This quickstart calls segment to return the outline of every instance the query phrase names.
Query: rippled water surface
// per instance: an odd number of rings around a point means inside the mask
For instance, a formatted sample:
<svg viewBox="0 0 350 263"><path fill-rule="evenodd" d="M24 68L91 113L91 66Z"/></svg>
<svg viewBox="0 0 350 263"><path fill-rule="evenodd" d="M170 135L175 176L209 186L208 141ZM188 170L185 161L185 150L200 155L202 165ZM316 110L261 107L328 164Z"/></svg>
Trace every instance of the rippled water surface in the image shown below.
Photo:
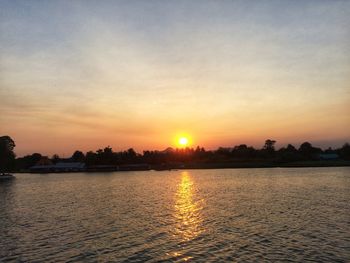
<svg viewBox="0 0 350 263"><path fill-rule="evenodd" d="M0 261L27 262L148 262L171 261L218 262L228 261L261 262L267 261L300 262L310 261L321 262L350 262L350 168L307 168L285 169L269 169L201 170L152 172L139 172L54 174L45 175L17 174L15 180L8 182L0 182Z"/></svg>

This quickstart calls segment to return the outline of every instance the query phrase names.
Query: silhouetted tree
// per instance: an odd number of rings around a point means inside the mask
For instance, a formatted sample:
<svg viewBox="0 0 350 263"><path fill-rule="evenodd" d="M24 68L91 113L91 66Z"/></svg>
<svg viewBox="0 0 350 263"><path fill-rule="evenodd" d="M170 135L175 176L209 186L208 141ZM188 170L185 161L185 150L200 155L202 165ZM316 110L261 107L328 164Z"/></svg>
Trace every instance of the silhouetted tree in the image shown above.
<svg viewBox="0 0 350 263"><path fill-rule="evenodd" d="M91 151L89 151L88 153L87 151L85 158L85 162L87 166L92 166L97 164L97 154Z"/></svg>
<svg viewBox="0 0 350 263"><path fill-rule="evenodd" d="M2 172L9 171L14 169L15 161L15 152L14 154L15 143L10 136L1 136L0 139L0 172Z"/></svg>
<svg viewBox="0 0 350 263"><path fill-rule="evenodd" d="M109 145L102 150L102 149L97 150L97 164L102 165L109 165L113 164L113 160L114 156L112 148Z"/></svg>
<svg viewBox="0 0 350 263"><path fill-rule="evenodd" d="M19 170L24 170L29 168L35 165L41 160L43 156L39 153L34 153L31 155L29 155L22 157L16 159L16 168Z"/></svg>
<svg viewBox="0 0 350 263"><path fill-rule="evenodd" d="M296 161L300 159L298 152L298 151L293 145L289 144L288 143L287 147L282 147L282 148L278 150L278 157L279 161L284 162Z"/></svg>
<svg viewBox="0 0 350 263"><path fill-rule="evenodd" d="M349 143L345 143L342 147L343 148L338 149L337 152L342 159L346 160L350 160L350 145Z"/></svg>
<svg viewBox="0 0 350 263"><path fill-rule="evenodd" d="M312 151L312 147L313 148L311 143L307 142L305 142L301 144L299 148L299 151L302 152L308 152Z"/></svg>
<svg viewBox="0 0 350 263"><path fill-rule="evenodd" d="M74 152L71 158L74 162L84 162L85 158L85 154L84 156L83 152L77 150L77 151Z"/></svg>
<svg viewBox="0 0 350 263"><path fill-rule="evenodd" d="M227 157L231 155L231 152L230 148L219 147L216 152L218 155L226 156Z"/></svg>
<svg viewBox="0 0 350 263"><path fill-rule="evenodd" d="M194 157L195 161L199 161L204 159L206 155L206 152L204 148L202 146L202 148L198 146L197 146L194 152Z"/></svg>
<svg viewBox="0 0 350 263"><path fill-rule="evenodd" d="M54 154L51 159L54 164L58 163L60 160L60 158L58 154Z"/></svg>
<svg viewBox="0 0 350 263"><path fill-rule="evenodd" d="M293 145L289 144L288 144L286 148L287 153L288 152L295 153L297 152L297 150Z"/></svg>
<svg viewBox="0 0 350 263"><path fill-rule="evenodd" d="M266 158L271 158L275 156L275 148L274 146L276 142L275 140L267 139L262 149L259 154L261 157Z"/></svg>
<svg viewBox="0 0 350 263"><path fill-rule="evenodd" d="M301 144L298 150L298 151L302 156L305 159L310 160L314 159L318 159L318 155L323 152L322 151L320 148L313 147L311 143L307 142L305 142Z"/></svg>
<svg viewBox="0 0 350 263"><path fill-rule="evenodd" d="M128 153L128 157L131 159L135 158L137 155L137 154L133 148L129 148L127 152Z"/></svg>
<svg viewBox="0 0 350 263"><path fill-rule="evenodd" d="M266 140L264 145L263 148L263 149L268 151L269 152L274 152L275 150L274 146L276 142L277 141L273 140L267 139L269 140Z"/></svg>
<svg viewBox="0 0 350 263"><path fill-rule="evenodd" d="M232 150L231 154L234 158L243 159L250 159L254 158L256 154L256 150L252 147L249 147L245 144L240 144L242 145L235 146Z"/></svg>

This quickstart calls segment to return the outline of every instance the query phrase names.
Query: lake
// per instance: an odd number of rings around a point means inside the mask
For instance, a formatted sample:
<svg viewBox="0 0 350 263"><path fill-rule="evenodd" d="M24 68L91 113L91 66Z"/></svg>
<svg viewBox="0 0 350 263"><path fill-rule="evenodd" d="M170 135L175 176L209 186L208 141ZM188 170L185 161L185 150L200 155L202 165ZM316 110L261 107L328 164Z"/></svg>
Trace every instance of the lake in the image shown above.
<svg viewBox="0 0 350 263"><path fill-rule="evenodd" d="M94 173L50 174L16 174L16 180L0 183L0 262L167 262L222 262L226 261L253 262L273 261L286 262L350 262L350 168L270 168L266 169L242 169L196 170Z"/></svg>

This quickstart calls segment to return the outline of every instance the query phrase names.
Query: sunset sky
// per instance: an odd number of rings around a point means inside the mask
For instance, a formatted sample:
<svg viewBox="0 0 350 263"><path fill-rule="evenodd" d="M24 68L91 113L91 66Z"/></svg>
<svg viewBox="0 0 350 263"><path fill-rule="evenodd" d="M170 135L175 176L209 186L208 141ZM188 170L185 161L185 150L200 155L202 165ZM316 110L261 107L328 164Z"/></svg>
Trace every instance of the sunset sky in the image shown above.
<svg viewBox="0 0 350 263"><path fill-rule="evenodd" d="M181 134L189 135L193 146L200 145L208 149L245 143L259 148L267 138L276 139L279 147L291 142L297 146L304 141L309 141L318 146L340 146L350 139L350 1L325 0L309 1L189 1L152 0L116 1L30 1L0 0L0 135L10 135L17 144L15 151L18 156L35 152L50 155L54 153L68 157L75 150L94 150L110 145L115 151L134 147L138 152L147 149L163 149L174 144L175 138Z"/></svg>

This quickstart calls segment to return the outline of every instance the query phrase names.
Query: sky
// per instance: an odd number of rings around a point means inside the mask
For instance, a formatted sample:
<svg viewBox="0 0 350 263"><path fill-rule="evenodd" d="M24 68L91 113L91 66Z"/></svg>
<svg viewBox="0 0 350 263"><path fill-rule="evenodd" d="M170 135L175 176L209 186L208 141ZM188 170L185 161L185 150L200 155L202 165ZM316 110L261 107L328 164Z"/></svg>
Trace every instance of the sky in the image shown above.
<svg viewBox="0 0 350 263"><path fill-rule="evenodd" d="M174 141L181 133L190 136L192 146L199 145L211 150L221 146L231 147L243 143L260 148L268 138L277 140L277 147L291 142L297 146L306 140L320 147L339 147L350 140L350 1L322 0L296 1L292 0L220 1L121 0L85 1L0 0L0 135L10 135L16 143L15 151L18 156L38 152L48 155L70 156L74 150L96 150L109 145L115 150L124 150L132 147L140 152L146 149L164 149L169 146L176 146Z"/></svg>

